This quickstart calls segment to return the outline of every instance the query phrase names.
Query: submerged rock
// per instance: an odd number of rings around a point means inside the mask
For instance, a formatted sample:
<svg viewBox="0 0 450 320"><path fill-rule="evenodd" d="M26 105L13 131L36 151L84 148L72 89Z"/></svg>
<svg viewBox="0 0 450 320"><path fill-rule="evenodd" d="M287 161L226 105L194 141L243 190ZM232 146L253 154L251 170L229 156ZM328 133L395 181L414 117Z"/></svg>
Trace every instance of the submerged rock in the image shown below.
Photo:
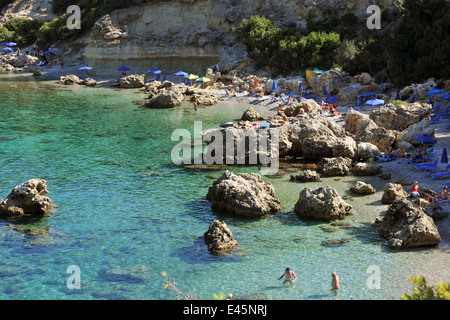
<svg viewBox="0 0 450 320"><path fill-rule="evenodd" d="M37 179L32 179L15 187L5 199L0 201L0 215L17 216L28 215L41 216L49 212L51 208L51 200L44 195L48 193L45 180Z"/></svg>
<svg viewBox="0 0 450 320"><path fill-rule="evenodd" d="M299 218L305 218L310 219L330 221L338 219L342 219L351 214L352 206L347 203L342 199L334 188L328 186L324 187L321 187L315 190L308 188L303 189L300 193L299 199L295 205L294 211Z"/></svg>
<svg viewBox="0 0 450 320"><path fill-rule="evenodd" d="M313 170L305 170L306 171L302 171L300 174L296 175L291 175L290 178L291 181L304 182L317 182L321 181L320 175L317 172Z"/></svg>
<svg viewBox="0 0 450 320"><path fill-rule="evenodd" d="M411 248L416 247L431 246L439 244L441 240L438 230L431 217L426 214L424 210L414 204L406 198L397 198L388 209L384 217L379 230L380 235L388 240L388 246L394 248Z"/></svg>
<svg viewBox="0 0 450 320"><path fill-rule="evenodd" d="M209 189L206 197L211 203L213 208L223 210L238 215L259 218L278 212L282 209L280 201L275 198L275 191L273 185L269 182L264 182L260 175L255 173L242 173L235 175L227 170L219 179L215 181Z"/></svg>
<svg viewBox="0 0 450 320"><path fill-rule="evenodd" d="M214 253L221 253L226 252L231 250L237 246L237 242L225 222L222 222L218 220L214 220L210 225L208 231L204 233L205 242L209 250Z"/></svg>

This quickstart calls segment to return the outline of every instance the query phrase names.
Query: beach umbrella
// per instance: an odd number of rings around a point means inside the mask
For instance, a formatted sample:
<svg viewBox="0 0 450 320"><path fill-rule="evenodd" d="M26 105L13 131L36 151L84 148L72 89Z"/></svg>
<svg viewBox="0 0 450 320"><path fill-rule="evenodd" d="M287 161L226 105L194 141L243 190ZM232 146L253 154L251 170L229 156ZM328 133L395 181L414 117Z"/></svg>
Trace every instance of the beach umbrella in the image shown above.
<svg viewBox="0 0 450 320"><path fill-rule="evenodd" d="M85 72L85 78L87 75L87 70L91 70L93 68L88 66L84 66L77 69L80 70L84 70Z"/></svg>
<svg viewBox="0 0 450 320"><path fill-rule="evenodd" d="M203 77L196 80L198 82L202 82L204 84L206 82L212 81L210 80L212 79L205 77Z"/></svg>
<svg viewBox="0 0 450 320"><path fill-rule="evenodd" d="M9 47L5 47L0 50L4 51L12 51L13 49Z"/></svg>
<svg viewBox="0 0 450 320"><path fill-rule="evenodd" d="M382 100L374 98L374 99L369 100L364 104L367 106L380 106L384 104L384 100Z"/></svg>
<svg viewBox="0 0 450 320"><path fill-rule="evenodd" d="M254 87L257 88L258 87L258 83L257 78L255 75L254 82Z"/></svg>
<svg viewBox="0 0 450 320"><path fill-rule="evenodd" d="M443 92L443 90L437 89L435 88L433 88L424 93L427 95L430 95L439 94Z"/></svg>
<svg viewBox="0 0 450 320"><path fill-rule="evenodd" d="M48 50L44 52L42 53L45 54L56 53L52 50Z"/></svg>
<svg viewBox="0 0 450 320"><path fill-rule="evenodd" d="M422 135L415 138L414 140L422 142L424 144L429 145L433 145L438 142L437 141L437 140L425 134L426 135Z"/></svg>
<svg viewBox="0 0 450 320"><path fill-rule="evenodd" d="M450 100L450 93L449 93L442 95L440 98L440 99L448 101Z"/></svg>
<svg viewBox="0 0 450 320"><path fill-rule="evenodd" d="M276 82L277 81L273 80L272 87L272 91L276 91L277 87L276 86Z"/></svg>
<svg viewBox="0 0 450 320"><path fill-rule="evenodd" d="M126 71L131 70L131 69L125 66L123 66L116 69L119 71Z"/></svg>
<svg viewBox="0 0 450 320"><path fill-rule="evenodd" d="M298 92L299 90L299 93L302 93L303 92L303 88L301 80L299 86Z"/></svg>
<svg viewBox="0 0 450 320"><path fill-rule="evenodd" d="M395 100L400 100L400 92L398 89L396 95Z"/></svg>
<svg viewBox="0 0 450 320"><path fill-rule="evenodd" d="M1 43L1 45L8 46L8 47L12 47L17 45L17 43L11 42L3 42L5 43Z"/></svg>
<svg viewBox="0 0 450 320"><path fill-rule="evenodd" d="M416 99L414 92L411 97L411 98L410 102L413 103L417 100Z"/></svg>
<svg viewBox="0 0 450 320"><path fill-rule="evenodd" d="M148 70L148 73L153 74L160 74L161 72L161 70L157 69L152 69Z"/></svg>
<svg viewBox="0 0 450 320"><path fill-rule="evenodd" d="M190 80L190 84L192 85L192 80L195 80L199 78L199 77L198 75L190 74L184 77L189 80Z"/></svg>
<svg viewBox="0 0 450 320"><path fill-rule="evenodd" d="M446 148L444 148L442 153L441 162L442 163L448 163L448 158Z"/></svg>
<svg viewBox="0 0 450 320"><path fill-rule="evenodd" d="M327 96L327 85L324 85L323 94L325 96Z"/></svg>
<svg viewBox="0 0 450 320"><path fill-rule="evenodd" d="M184 77L188 75L188 73L181 71L179 71L173 74L173 76L179 77L179 80L181 84L181 77Z"/></svg>
<svg viewBox="0 0 450 320"><path fill-rule="evenodd" d="M428 101L428 104L433 105L434 103L433 99L430 97Z"/></svg>

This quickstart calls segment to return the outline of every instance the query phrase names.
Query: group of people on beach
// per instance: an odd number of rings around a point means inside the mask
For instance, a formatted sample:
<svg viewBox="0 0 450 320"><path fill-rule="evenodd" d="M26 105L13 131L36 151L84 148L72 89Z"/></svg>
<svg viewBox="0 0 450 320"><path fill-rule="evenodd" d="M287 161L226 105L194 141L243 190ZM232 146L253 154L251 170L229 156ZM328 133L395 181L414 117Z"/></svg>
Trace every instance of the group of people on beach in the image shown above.
<svg viewBox="0 0 450 320"><path fill-rule="evenodd" d="M440 197L429 195L428 196L428 202L431 203L442 203L442 201L449 201L450 199L450 192L449 194L447 185L444 185L441 190ZM412 202L420 197L418 181L414 181L414 182L410 190L410 197L412 198Z"/></svg>
<svg viewBox="0 0 450 320"><path fill-rule="evenodd" d="M288 267L287 266L284 273L277 279L280 280L284 277L285 278L284 283L293 284L297 279L297 277L293 271ZM332 272L331 276L332 278L331 287L333 288L330 290L337 294L340 286L340 282L339 278L335 272Z"/></svg>
<svg viewBox="0 0 450 320"><path fill-rule="evenodd" d="M388 159L392 157L403 158L407 160L412 160L424 158L428 156L428 150L426 145L422 145L421 147L413 150L409 152L403 152L400 148L396 149L393 150L391 146L390 148L385 148L384 154L384 158Z"/></svg>

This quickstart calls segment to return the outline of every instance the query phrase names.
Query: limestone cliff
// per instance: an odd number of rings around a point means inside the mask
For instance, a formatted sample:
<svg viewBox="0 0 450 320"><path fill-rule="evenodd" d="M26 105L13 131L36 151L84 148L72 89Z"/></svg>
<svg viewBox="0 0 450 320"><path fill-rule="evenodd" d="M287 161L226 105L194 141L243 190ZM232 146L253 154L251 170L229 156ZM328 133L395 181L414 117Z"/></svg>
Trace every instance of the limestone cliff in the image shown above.
<svg viewBox="0 0 450 320"><path fill-rule="evenodd" d="M335 12L341 15L351 11L360 18L368 17L366 10L369 5L376 4L382 9L392 5L394 0L225 0L173 0L171 1L143 1L141 5L131 6L125 9L116 10L101 18L91 30L87 30L83 39L74 39L69 43L57 45L68 53L75 54L79 52L79 57L85 59L87 64L99 71L115 70L117 65L126 64L137 73L145 72L149 68L157 68L169 72L181 70L201 73L207 67L217 64L223 69L239 67L242 71L250 63L244 46L237 43L230 30L245 18L255 15L264 15L281 27L304 27L308 8L314 8L321 15L326 12ZM40 0L24 1L16 0L8 7L3 15L3 19L14 14L36 18L53 18L49 8L49 1Z"/></svg>
<svg viewBox="0 0 450 320"><path fill-rule="evenodd" d="M0 24L4 23L10 19L17 17L22 17L35 20L42 21L49 21L58 17L52 13L51 7L50 0L16 0L4 8L0 15Z"/></svg>

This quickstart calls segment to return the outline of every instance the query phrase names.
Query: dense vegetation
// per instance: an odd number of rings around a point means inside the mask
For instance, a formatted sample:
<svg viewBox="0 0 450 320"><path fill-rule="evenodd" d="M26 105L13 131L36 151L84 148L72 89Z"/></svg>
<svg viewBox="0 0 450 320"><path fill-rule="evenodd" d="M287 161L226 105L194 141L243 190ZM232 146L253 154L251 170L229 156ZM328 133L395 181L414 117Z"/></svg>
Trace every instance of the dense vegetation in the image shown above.
<svg viewBox="0 0 450 320"><path fill-rule="evenodd" d="M412 276L408 281L414 285L413 292L411 295L405 294L402 297L403 300L450 300L450 285L444 282L437 283L436 287L428 286L425 278L421 276L417 275L418 276Z"/></svg>
<svg viewBox="0 0 450 320"><path fill-rule="evenodd" d="M340 17L330 13L325 13L322 19L318 19L315 10L309 10L306 19L306 29L302 30L291 28L280 29L270 20L261 16L255 16L243 20L239 26L233 29L235 36L246 45L257 67L268 67L275 74L297 72L312 67L327 69L334 66L340 67L353 74L365 71L377 76L380 81L389 79L399 86L424 80L430 77L441 78L449 78L450 74L449 60L450 44L450 14L445 5L445 0L406 0L396 2L396 6L382 11L382 30L371 30L367 28L365 19L359 19L350 12Z"/></svg>
<svg viewBox="0 0 450 320"><path fill-rule="evenodd" d="M32 44L36 41L36 36L38 31L41 26L40 22L23 18L13 18L5 23L3 27L0 27L0 43L14 41L20 46L24 46Z"/></svg>

